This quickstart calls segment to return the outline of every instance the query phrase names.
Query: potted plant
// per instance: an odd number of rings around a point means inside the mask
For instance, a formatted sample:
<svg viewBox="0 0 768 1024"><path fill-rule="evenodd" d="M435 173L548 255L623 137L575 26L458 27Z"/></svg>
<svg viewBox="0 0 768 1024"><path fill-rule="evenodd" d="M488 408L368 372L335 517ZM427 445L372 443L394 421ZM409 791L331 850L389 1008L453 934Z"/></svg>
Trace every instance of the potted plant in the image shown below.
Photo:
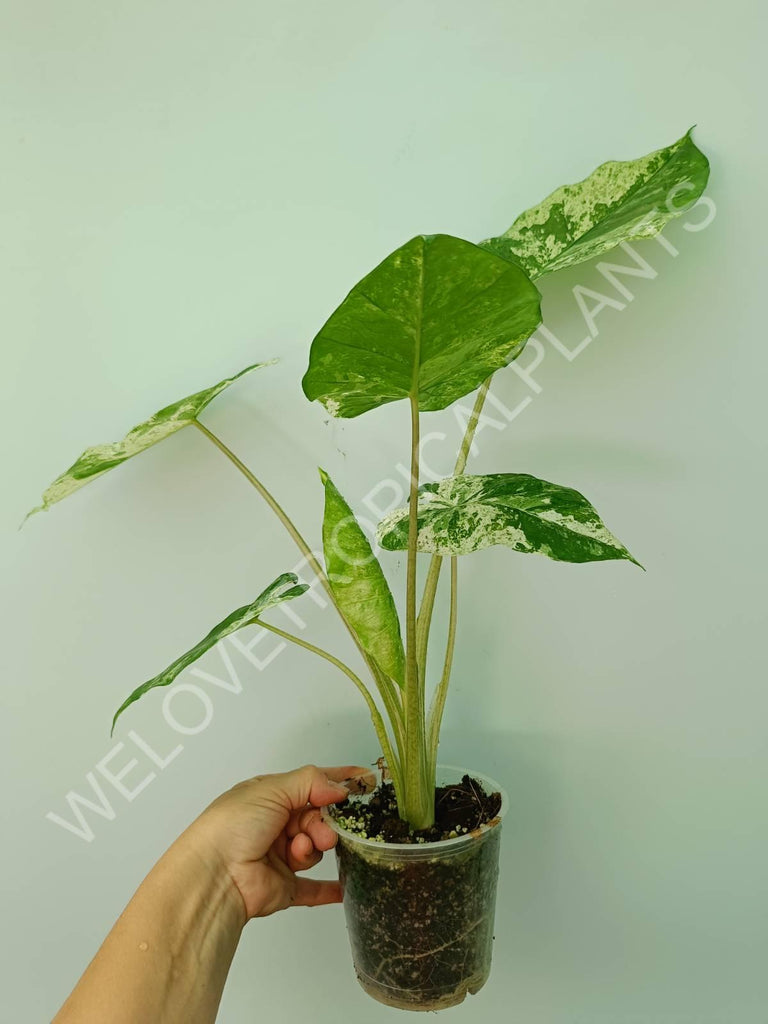
<svg viewBox="0 0 768 1024"><path fill-rule="evenodd" d="M489 973L499 846L506 800L500 786L477 772L437 765L440 731L456 639L459 557L495 544L568 562L635 559L578 491L516 471L472 476L464 471L493 373L517 357L541 321L536 278L574 265L629 240L655 234L703 194L709 164L688 133L676 142L635 161L603 163L585 181L561 188L517 218L507 232L477 244L447 235L416 236L384 259L350 291L313 340L303 386L307 399L320 401L333 416L353 418L389 402L406 402L411 426L409 501L382 519L376 535L380 549L407 552L403 625L374 547L328 474L319 472L326 499L322 527L324 566L270 491L199 418L209 403L238 378L268 364L260 363L165 408L131 430L122 441L87 449L43 494L46 509L90 481L188 425L202 433L253 485L303 554L346 627L362 661L357 671L333 654L272 624L265 616L278 603L298 598L309 586L285 572L160 673L134 690L117 710L112 726L129 706L153 688L169 685L183 670L229 633L256 624L332 663L355 685L368 706L380 750L381 784L326 813L339 835L337 853L355 965L360 981L372 996L391 1005L412 1009L437 1009L453 1005L481 987ZM420 485L420 418L476 391L477 395L451 477ZM428 710L427 654L436 593L445 561L450 591L449 634ZM421 553L429 556L421 589L416 568Z"/></svg>

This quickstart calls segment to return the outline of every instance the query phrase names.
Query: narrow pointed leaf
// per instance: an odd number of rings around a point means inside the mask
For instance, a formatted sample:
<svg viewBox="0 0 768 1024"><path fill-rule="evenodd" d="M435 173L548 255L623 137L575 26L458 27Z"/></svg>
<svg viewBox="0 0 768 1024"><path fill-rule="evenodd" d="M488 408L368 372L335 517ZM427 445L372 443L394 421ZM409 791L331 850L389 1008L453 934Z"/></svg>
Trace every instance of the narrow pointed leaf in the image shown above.
<svg viewBox="0 0 768 1024"><path fill-rule="evenodd" d="M308 584L299 584L297 576L292 573L285 573L280 576L251 603L236 610L219 623L201 640L193 647L174 661L163 671L134 690L115 713L112 725L112 732L120 715L132 704L150 690L170 685L182 671L198 659L223 638L245 626L253 624L254 620L269 609L283 602L298 597L308 590Z"/></svg>
<svg viewBox="0 0 768 1024"><path fill-rule="evenodd" d="M213 399L241 377L255 369L273 364L266 362L251 365L235 375L222 381L211 387L189 396L163 408L148 419L131 429L121 441L90 447L83 452L71 467L54 480L42 496L42 505L32 510L29 514L48 509L52 505L73 493L92 480L163 440L177 431L191 424Z"/></svg>
<svg viewBox="0 0 768 1024"><path fill-rule="evenodd" d="M403 687L405 659L398 614L393 597L378 560L351 509L327 474L321 469L320 474L325 490L325 505L323 525L323 543L326 568L331 588L341 611L356 633L362 645L387 675L399 686Z"/></svg>
<svg viewBox="0 0 768 1024"><path fill-rule="evenodd" d="M421 411L442 409L479 386L483 379L514 357L540 322L540 295L519 267L464 240L446 235L417 236L394 252L354 287L316 336L311 347L309 367L302 382L305 394L310 400L319 399L333 416L353 417L389 402L417 395Z"/></svg>
<svg viewBox="0 0 768 1024"><path fill-rule="evenodd" d="M525 553L540 553L558 561L583 562L616 559L636 561L624 546L610 533L589 501L577 491L524 474L501 473L486 475L463 475L424 485L420 490L418 550L445 556L468 554L495 545L504 545ZM408 508L404 507L393 511L379 523L378 535L381 545L388 550L406 550L408 541Z"/></svg>
<svg viewBox="0 0 768 1024"><path fill-rule="evenodd" d="M691 130L675 143L635 160L605 162L583 181L557 189L541 203L521 214L504 234L481 242L481 246L519 264L533 279L587 260L623 242L655 235L674 217L678 216L704 192L709 174L709 161L692 141Z"/></svg>

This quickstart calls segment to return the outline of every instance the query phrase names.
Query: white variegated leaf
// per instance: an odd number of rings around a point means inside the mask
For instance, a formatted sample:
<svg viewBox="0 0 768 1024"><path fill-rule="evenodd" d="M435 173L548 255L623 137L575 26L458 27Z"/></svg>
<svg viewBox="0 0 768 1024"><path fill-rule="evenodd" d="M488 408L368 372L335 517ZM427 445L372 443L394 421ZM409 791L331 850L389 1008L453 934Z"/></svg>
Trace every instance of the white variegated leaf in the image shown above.
<svg viewBox="0 0 768 1024"><path fill-rule="evenodd" d="M690 131L675 143L635 160L606 162L580 183L560 187L539 204L520 215L505 233L482 242L481 246L519 264L532 279L582 262L632 239L650 237L658 233L674 217L678 216L703 193L710 172L706 156L693 144Z"/></svg>
<svg viewBox="0 0 768 1024"><path fill-rule="evenodd" d="M463 475L424 485L420 490L418 525L418 550L444 556L464 555L495 545L504 545L525 553L540 553L558 561L583 562L624 558L639 564L622 544L610 533L589 501L577 491L524 474L501 473L486 475ZM408 506L393 511L382 520L378 529L378 541L387 550L406 550L408 543Z"/></svg>
<svg viewBox="0 0 768 1024"><path fill-rule="evenodd" d="M292 573L285 573L280 576L251 603L236 610L219 623L200 641L173 662L163 671L134 690L115 713L112 725L112 732L120 715L132 704L150 690L170 685L184 669L197 660L219 641L237 630L253 624L258 617L269 609L285 601L298 597L309 589L308 584L299 584L297 576Z"/></svg>
<svg viewBox="0 0 768 1024"><path fill-rule="evenodd" d="M73 493L86 484L192 423L214 398L241 377L257 368L272 365L274 361L251 365L233 376L214 385L165 407L146 420L131 429L121 441L98 445L86 449L68 469L53 481L43 494L41 505L31 511L29 515L44 510Z"/></svg>

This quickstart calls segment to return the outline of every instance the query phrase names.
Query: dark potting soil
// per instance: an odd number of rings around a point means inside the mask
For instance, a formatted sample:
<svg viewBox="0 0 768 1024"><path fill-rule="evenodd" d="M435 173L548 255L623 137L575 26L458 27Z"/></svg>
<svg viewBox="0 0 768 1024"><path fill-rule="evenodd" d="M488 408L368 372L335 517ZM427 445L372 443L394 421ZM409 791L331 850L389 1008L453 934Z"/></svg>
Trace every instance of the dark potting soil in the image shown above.
<svg viewBox="0 0 768 1024"><path fill-rule="evenodd" d="M478 780L464 774L460 783L438 787L435 792L435 824L428 829L412 830L408 823L399 818L394 788L391 782L381 783L366 800L349 798L331 811L345 828L367 838L377 838L387 842L402 843L433 842L471 833L496 818L501 806L501 796L498 792L487 794Z"/></svg>
<svg viewBox="0 0 768 1024"><path fill-rule="evenodd" d="M465 775L459 784L439 787L435 794L436 823L432 828L414 832L398 818L392 783L383 783L365 800L353 796L334 810L341 826L363 838L376 838L401 844L416 844L468 835L474 838L468 845L447 846L443 856L436 847L419 856L398 860L399 854L342 838L335 848L356 972L363 987L379 1001L408 1010L436 1010L455 1005L482 987L490 971L500 827L479 831L482 824L493 823L501 809L500 793L486 793L479 782Z"/></svg>

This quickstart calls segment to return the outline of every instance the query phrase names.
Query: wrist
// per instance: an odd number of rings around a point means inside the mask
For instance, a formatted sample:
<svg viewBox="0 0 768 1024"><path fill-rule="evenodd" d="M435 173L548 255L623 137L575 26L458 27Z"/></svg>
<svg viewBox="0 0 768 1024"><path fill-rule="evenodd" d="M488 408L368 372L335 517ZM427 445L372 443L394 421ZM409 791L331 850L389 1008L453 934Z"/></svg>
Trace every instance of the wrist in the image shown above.
<svg viewBox="0 0 768 1024"><path fill-rule="evenodd" d="M227 863L205 830L196 828L195 822L175 842L160 861L158 867L167 859L176 884L185 887L191 907L204 907L211 924L215 923L229 930L241 931L248 919L241 894L234 882Z"/></svg>

